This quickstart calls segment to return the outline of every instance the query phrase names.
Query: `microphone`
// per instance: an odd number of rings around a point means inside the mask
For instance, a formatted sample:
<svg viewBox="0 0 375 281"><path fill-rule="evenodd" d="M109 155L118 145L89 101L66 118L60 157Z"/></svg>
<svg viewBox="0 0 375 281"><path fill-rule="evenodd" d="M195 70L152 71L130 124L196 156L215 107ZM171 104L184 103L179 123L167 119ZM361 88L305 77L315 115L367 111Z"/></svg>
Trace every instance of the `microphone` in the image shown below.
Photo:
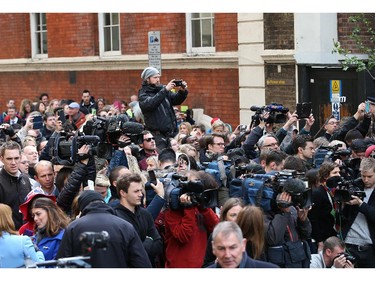
<svg viewBox="0 0 375 281"><path fill-rule="evenodd" d="M255 112L260 110L263 108L258 106L253 105L253 106L250 107L250 110Z"/></svg>

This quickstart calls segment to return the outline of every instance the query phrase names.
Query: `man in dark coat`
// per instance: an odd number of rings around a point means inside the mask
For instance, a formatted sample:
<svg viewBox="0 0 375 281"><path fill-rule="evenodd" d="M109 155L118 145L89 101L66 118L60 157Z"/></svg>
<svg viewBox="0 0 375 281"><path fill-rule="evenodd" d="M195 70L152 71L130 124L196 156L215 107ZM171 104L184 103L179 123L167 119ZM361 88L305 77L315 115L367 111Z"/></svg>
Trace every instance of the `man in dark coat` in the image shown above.
<svg viewBox="0 0 375 281"><path fill-rule="evenodd" d="M15 224L17 230L23 225L22 214L19 210L20 205L25 202L26 196L31 190L31 184L29 179L27 175L22 174L19 169L19 164L21 157L21 148L19 144L13 141L9 141L1 145L0 150L0 160L4 165L0 172L0 202L7 205L11 207L13 220Z"/></svg>
<svg viewBox="0 0 375 281"><path fill-rule="evenodd" d="M142 86L138 93L139 105L144 116L145 129L150 131L155 138L157 146L159 150L166 148L169 144L169 138L174 137L178 131L176 118L173 106L182 104L188 96L187 83L184 81L178 81L182 83L177 83L174 79L170 81L165 85L160 84L160 73L155 67L147 67L142 72L141 77L143 81ZM177 88L178 91L174 92L171 89Z"/></svg>
<svg viewBox="0 0 375 281"><path fill-rule="evenodd" d="M155 262L155 258L163 252L163 241L155 226L153 217L146 209L141 206L143 197L143 190L142 179L139 174L133 174L120 177L117 181L117 189L120 200L120 204L114 208L116 215L124 219L133 225L139 235L152 264Z"/></svg>
<svg viewBox="0 0 375 281"><path fill-rule="evenodd" d="M126 221L114 215L114 210L103 201L102 197L99 193L92 190L87 190L82 192L78 199L79 207L81 211L81 217L70 224L66 229L57 255L57 259L67 257L79 256L85 254L85 250L80 239L82 233L89 232L99 233L105 231L107 232L109 237L105 249L92 245L91 257L88 263L94 268L150 268L151 264L147 254L137 233L132 225Z"/></svg>

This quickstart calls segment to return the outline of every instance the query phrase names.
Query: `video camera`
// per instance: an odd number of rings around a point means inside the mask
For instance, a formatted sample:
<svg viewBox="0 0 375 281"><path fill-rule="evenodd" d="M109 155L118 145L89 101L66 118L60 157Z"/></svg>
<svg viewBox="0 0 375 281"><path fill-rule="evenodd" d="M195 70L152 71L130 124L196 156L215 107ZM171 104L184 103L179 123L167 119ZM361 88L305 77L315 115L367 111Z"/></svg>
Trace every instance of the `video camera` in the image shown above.
<svg viewBox="0 0 375 281"><path fill-rule="evenodd" d="M284 191L288 192L291 196L291 204L286 203L277 201L276 204L284 208L291 206L302 208L309 208L312 204L312 192L311 188L308 188L307 182L304 178L304 173L300 173L294 170L289 170L285 169L275 173L274 177L266 179L264 185L270 187L274 190L276 196Z"/></svg>
<svg viewBox="0 0 375 281"><path fill-rule="evenodd" d="M108 232L106 231L102 231L100 232L84 232L80 234L79 239L79 240L82 245L84 255L90 253L93 248L106 250L108 246L109 239L110 237Z"/></svg>
<svg viewBox="0 0 375 281"><path fill-rule="evenodd" d="M114 146L124 147L132 143L138 144L142 142L142 133L144 129L143 125L137 122L129 121L128 115L122 114L116 116L112 116L107 118L96 116L91 120L86 123L83 128L83 132L87 135L98 135L102 142L108 143ZM130 139L128 143L119 143L118 139L122 135L127 135Z"/></svg>
<svg viewBox="0 0 375 281"><path fill-rule="evenodd" d="M252 116L252 123L255 123L257 126L262 119L263 121L262 117L266 112L270 113L268 118L264 121L267 123L284 123L288 120L287 119L285 114L290 110L282 105L283 104L272 103L271 104L260 107L256 106L251 106L250 110L256 113Z"/></svg>
<svg viewBox="0 0 375 281"><path fill-rule="evenodd" d="M351 200L352 200L352 195L359 197L362 201L366 196L366 194L363 190L363 182L361 178L359 178L352 180L346 180L343 178L339 176L329 178L326 182L326 184L330 189L335 188L334 193L334 201L339 202L347 202Z"/></svg>
<svg viewBox="0 0 375 281"><path fill-rule="evenodd" d="M83 136L78 134L73 136L64 132L61 132L57 134L52 136L49 140L51 144L49 153L51 157L51 163L56 164L67 166L73 166L78 160L78 150L82 145L86 144L90 146L90 150L89 155L98 155L99 158L103 152L101 148L98 144L100 143L100 138L95 135L87 135Z"/></svg>
<svg viewBox="0 0 375 281"><path fill-rule="evenodd" d="M136 122L128 121L128 117L121 113L120 115L107 118L98 117L94 117L93 120L87 121L83 128L83 133L79 132L74 135L68 132L64 131L52 136L49 141L50 143L50 155L54 164L69 166L73 166L77 161L77 150L84 144L90 145L92 155L109 160L112 158L112 150L120 147L124 147L133 143L137 144L141 142L144 128L142 124ZM119 137L124 134L130 138L127 142L120 142Z"/></svg>
<svg viewBox="0 0 375 281"><path fill-rule="evenodd" d="M218 200L218 193L217 189L210 189L204 190L204 185L201 180L189 181L186 176L182 176L176 173L172 173L171 180L164 180L165 195L166 203L166 207L174 210L178 210L182 209L186 207L196 206L200 206L202 208L213 208L217 206ZM180 195L186 194L189 196L192 203L191 205L187 205L181 204L180 199Z"/></svg>

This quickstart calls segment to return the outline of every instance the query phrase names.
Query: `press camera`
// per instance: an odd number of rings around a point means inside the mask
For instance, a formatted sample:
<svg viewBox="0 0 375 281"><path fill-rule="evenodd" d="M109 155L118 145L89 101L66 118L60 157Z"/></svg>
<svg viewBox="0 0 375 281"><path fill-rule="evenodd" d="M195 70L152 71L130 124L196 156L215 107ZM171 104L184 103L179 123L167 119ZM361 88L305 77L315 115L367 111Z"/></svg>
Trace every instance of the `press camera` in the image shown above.
<svg viewBox="0 0 375 281"><path fill-rule="evenodd" d="M288 120L287 119L285 114L290 110L282 105L282 104L272 103L271 104L260 107L256 106L251 106L250 110L256 113L252 116L252 124L258 125L261 120L263 120L262 116L267 112L269 112L269 117L265 120L264 121L267 123L284 123Z"/></svg>

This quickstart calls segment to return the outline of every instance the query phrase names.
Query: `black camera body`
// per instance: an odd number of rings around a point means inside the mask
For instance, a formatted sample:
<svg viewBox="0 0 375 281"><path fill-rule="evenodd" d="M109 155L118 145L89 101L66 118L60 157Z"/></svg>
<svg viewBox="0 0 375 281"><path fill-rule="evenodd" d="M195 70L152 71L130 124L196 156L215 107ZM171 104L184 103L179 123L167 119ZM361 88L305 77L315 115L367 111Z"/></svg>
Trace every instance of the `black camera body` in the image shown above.
<svg viewBox="0 0 375 281"><path fill-rule="evenodd" d="M352 180L345 180L343 177L337 176L328 179L326 183L327 187L332 188L330 189L335 188L334 195L334 201L339 202L347 202L351 200L352 200L352 195L359 197L362 201L366 196L366 193L362 190L363 188L363 182L361 178L359 178Z"/></svg>
<svg viewBox="0 0 375 281"><path fill-rule="evenodd" d="M356 257L353 256L348 254L349 253L341 252L343 253L339 253L335 258L335 259L343 255L345 256L346 260L351 262L352 264L356 263L357 260Z"/></svg>
<svg viewBox="0 0 375 281"><path fill-rule="evenodd" d="M176 87L183 87L183 82L182 84L183 80L175 80L173 81Z"/></svg>

